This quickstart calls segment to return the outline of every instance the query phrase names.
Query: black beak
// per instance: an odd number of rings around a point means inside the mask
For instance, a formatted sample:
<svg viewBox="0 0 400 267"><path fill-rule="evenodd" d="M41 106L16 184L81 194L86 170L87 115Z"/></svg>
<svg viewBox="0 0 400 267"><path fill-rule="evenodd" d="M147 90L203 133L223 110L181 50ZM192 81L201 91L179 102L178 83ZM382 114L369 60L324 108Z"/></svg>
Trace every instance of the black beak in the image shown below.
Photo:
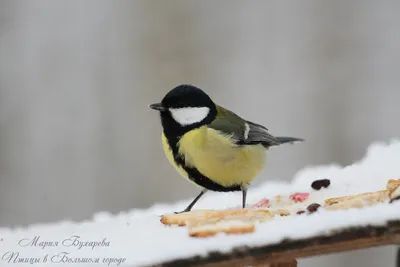
<svg viewBox="0 0 400 267"><path fill-rule="evenodd" d="M166 111L167 109L160 103L157 103L149 105L150 108L155 110L162 111Z"/></svg>

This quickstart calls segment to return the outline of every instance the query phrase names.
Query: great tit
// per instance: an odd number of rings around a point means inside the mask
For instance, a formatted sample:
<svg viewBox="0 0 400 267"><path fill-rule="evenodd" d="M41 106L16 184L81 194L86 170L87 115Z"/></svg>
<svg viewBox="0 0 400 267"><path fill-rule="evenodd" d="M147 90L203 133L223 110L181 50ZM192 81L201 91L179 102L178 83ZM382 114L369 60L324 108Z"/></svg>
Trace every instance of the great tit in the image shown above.
<svg viewBox="0 0 400 267"><path fill-rule="evenodd" d="M276 137L268 133L268 129L261 125L245 120L234 113L214 103L210 97L202 90L194 86L184 84L174 88L166 94L160 103L152 104L149 107L160 112L161 123L163 128L162 137L162 143L165 154L169 161L181 175L202 188L200 194L182 211L178 213L190 211L198 200L209 190L222 192L237 191L242 191L242 208L246 207L246 196L248 186L264 167L266 159L266 151L269 147L287 143L294 143L303 141L303 139L290 137Z"/></svg>

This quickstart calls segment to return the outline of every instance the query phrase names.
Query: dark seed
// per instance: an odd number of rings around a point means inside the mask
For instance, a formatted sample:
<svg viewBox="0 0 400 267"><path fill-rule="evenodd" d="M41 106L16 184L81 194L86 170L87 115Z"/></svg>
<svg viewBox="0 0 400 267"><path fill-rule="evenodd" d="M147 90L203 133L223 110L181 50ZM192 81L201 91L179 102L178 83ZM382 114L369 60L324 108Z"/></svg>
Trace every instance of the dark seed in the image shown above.
<svg viewBox="0 0 400 267"><path fill-rule="evenodd" d="M312 188L316 190L320 190L323 186L325 188L329 187L330 183L330 180L328 179L322 179L314 181L311 185Z"/></svg>
<svg viewBox="0 0 400 267"><path fill-rule="evenodd" d="M297 214L299 215L305 213L305 211L303 210L301 210L296 213Z"/></svg>
<svg viewBox="0 0 400 267"><path fill-rule="evenodd" d="M339 203L336 201L332 202L328 205L333 205Z"/></svg>
<svg viewBox="0 0 400 267"><path fill-rule="evenodd" d="M396 201L400 200L400 196L397 197L392 199L391 199L389 203L392 203Z"/></svg>
<svg viewBox="0 0 400 267"><path fill-rule="evenodd" d="M310 204L307 208L307 209L309 212L310 213L316 212L321 205L317 203L312 203L314 204Z"/></svg>

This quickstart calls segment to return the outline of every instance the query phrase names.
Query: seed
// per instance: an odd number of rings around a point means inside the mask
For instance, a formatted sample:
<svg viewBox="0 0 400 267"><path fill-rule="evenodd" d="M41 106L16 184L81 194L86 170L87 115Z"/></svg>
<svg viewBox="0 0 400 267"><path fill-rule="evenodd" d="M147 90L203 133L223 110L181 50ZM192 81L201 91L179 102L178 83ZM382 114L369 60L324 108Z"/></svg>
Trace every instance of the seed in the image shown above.
<svg viewBox="0 0 400 267"><path fill-rule="evenodd" d="M323 186L325 188L329 187L330 183L330 180L328 179L322 179L314 181L311 185L312 188L316 190L320 190Z"/></svg>
<svg viewBox="0 0 400 267"><path fill-rule="evenodd" d="M316 212L321 205L317 203L312 203L314 204L310 204L307 208L307 209L309 212L310 213Z"/></svg>

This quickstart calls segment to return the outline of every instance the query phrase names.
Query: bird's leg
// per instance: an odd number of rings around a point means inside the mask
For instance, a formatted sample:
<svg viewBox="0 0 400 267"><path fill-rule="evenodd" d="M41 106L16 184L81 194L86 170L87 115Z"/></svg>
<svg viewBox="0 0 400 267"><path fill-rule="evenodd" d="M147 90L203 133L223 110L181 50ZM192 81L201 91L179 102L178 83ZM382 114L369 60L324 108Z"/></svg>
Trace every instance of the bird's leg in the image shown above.
<svg viewBox="0 0 400 267"><path fill-rule="evenodd" d="M178 212L175 212L175 214L177 214L190 211L195 204L202 196L203 195L208 191L207 189L203 189L197 197L182 211Z"/></svg>
<svg viewBox="0 0 400 267"><path fill-rule="evenodd" d="M242 209L244 209L246 205L246 201L247 189L248 188L244 187L242 189Z"/></svg>

